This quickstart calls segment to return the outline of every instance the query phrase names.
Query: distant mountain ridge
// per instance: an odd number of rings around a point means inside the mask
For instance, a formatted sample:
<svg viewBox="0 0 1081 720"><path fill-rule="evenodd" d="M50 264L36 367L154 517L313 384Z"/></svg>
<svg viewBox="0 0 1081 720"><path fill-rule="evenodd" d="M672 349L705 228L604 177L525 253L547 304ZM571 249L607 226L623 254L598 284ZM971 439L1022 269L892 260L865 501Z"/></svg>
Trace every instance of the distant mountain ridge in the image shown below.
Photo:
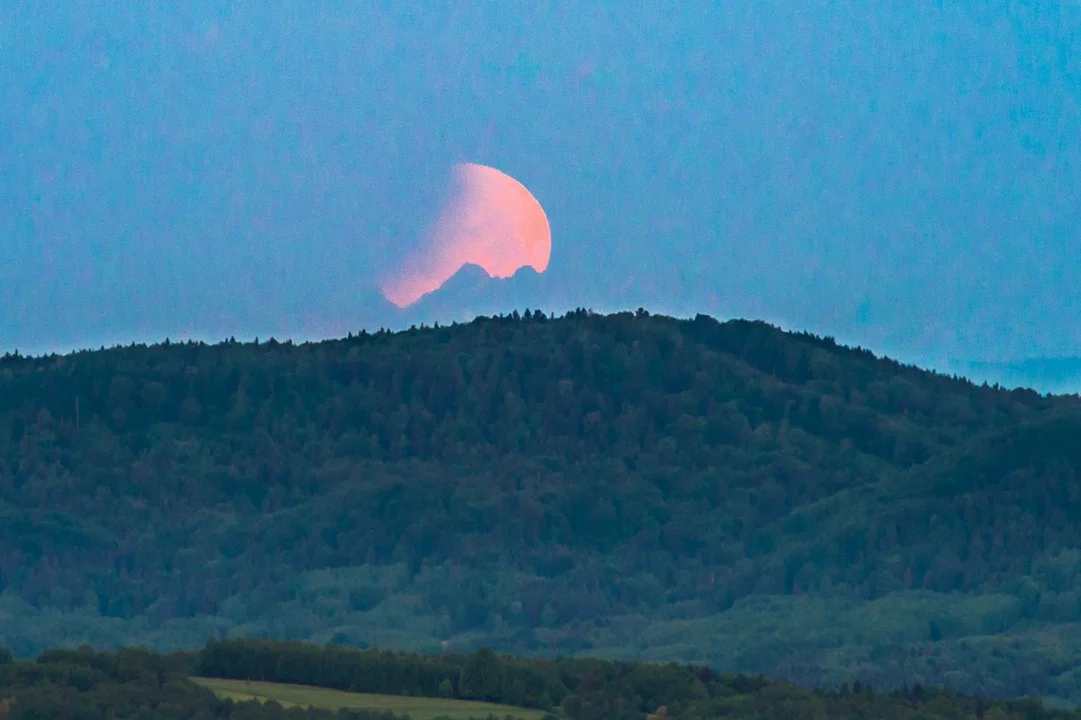
<svg viewBox="0 0 1081 720"><path fill-rule="evenodd" d="M431 325L435 323L468 322L479 316L492 315L502 311L506 308L551 308L552 293L549 288L547 276L527 267L520 269L512 277L503 279L491 277L477 265L467 264L440 288L424 296L414 305L395 314L406 323Z"/></svg>
<svg viewBox="0 0 1081 720"><path fill-rule="evenodd" d="M986 387L837 345L833 340L747 321L678 320L642 312L601 315L578 309L560 318L527 311L437 328L371 333L318 343L175 343L37 358L0 359L0 642L22 655L66 643L200 647L209 637L244 635L439 651L489 646L502 651L692 661L726 671L764 672L814 685L932 683L1004 696L1029 693L1081 700L1081 399Z"/></svg>

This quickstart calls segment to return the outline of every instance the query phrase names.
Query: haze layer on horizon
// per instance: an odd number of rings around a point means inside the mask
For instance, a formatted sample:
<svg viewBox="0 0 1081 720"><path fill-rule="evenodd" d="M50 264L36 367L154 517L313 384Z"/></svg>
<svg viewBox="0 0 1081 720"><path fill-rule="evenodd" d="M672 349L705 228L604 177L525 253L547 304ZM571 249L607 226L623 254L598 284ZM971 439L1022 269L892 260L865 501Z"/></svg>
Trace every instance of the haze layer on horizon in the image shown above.
<svg viewBox="0 0 1081 720"><path fill-rule="evenodd" d="M773 3L429 4L422 9L391 3L156 4L12 3L0 8L0 261L0 348L39 351L173 337L325 337L400 321L376 289L380 273L418 241L454 162L491 164L519 180L540 200L551 222L553 248L540 308L648 309L679 315L761 318L928 365L949 357L991 361L1081 353L1081 4L834 2L822 7L794 1Z"/></svg>

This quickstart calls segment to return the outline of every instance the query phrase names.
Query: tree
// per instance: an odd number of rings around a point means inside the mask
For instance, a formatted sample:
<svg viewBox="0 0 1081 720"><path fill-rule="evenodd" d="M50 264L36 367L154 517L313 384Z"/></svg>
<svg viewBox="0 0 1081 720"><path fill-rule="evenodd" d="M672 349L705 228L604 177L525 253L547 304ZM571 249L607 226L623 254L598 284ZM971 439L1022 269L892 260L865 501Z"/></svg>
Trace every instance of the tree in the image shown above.
<svg viewBox="0 0 1081 720"><path fill-rule="evenodd" d="M495 700L499 699L502 683L501 670L498 659L492 651L486 648L482 648L471 655L461 670L459 682L459 692L463 698L479 700Z"/></svg>

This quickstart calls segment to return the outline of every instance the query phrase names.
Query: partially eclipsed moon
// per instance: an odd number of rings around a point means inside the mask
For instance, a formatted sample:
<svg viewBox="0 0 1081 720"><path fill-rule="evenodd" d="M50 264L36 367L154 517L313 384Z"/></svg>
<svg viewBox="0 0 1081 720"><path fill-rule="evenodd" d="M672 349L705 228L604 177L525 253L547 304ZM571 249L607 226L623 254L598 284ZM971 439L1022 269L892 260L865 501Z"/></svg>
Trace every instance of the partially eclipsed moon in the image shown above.
<svg viewBox="0 0 1081 720"><path fill-rule="evenodd" d="M454 166L454 193L442 210L422 245L405 259L398 270L388 277L382 285L383 294L389 301L402 308L412 305L424 295L439 288L466 264L478 265L494 278L507 278L526 265L541 273L547 269L551 251L550 226L541 205L521 183L496 169L478 164L467 163Z"/></svg>

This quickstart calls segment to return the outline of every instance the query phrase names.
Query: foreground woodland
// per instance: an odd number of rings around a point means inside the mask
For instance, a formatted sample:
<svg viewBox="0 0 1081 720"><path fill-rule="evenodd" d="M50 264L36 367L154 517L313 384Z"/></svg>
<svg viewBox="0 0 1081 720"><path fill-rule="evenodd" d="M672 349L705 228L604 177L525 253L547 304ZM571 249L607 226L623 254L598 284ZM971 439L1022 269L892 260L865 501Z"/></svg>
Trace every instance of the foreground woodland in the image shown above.
<svg viewBox="0 0 1081 720"><path fill-rule="evenodd" d="M241 640L209 643L202 651L158 655L139 648L99 654L88 648L46 651L34 661L16 660L0 647L0 720L125 720L130 719L243 720L285 719L392 720L409 716L355 709L320 707L321 688L378 694L383 701L397 696L406 704L412 698L432 698L431 704L451 706L463 700L493 701L509 711L504 718L530 714L552 720L704 720L723 717L734 720L842 720L864 718L887 720L1079 720L1081 710L1051 710L1035 699L997 701L916 685L885 693L859 683L832 691L814 691L760 677L722 675L703 667L579 659L531 660L499 655L483 649L467 655L422 655L289 643ZM236 701L205 688L214 678L234 678L238 687L274 688L277 682L306 685L309 704L287 708L275 701Z"/></svg>
<svg viewBox="0 0 1081 720"><path fill-rule="evenodd" d="M763 323L576 311L558 319L529 312L453 326L361 334L322 343L165 343L33 358L11 354L0 359L0 642L24 658L59 645L146 645L157 650L202 647L209 637L246 636L426 651L468 652L480 647L529 656L573 655L689 662L721 672L763 673L811 687L944 685L957 692L1081 701L1081 399L983 386L910 367L815 336L785 332Z"/></svg>

